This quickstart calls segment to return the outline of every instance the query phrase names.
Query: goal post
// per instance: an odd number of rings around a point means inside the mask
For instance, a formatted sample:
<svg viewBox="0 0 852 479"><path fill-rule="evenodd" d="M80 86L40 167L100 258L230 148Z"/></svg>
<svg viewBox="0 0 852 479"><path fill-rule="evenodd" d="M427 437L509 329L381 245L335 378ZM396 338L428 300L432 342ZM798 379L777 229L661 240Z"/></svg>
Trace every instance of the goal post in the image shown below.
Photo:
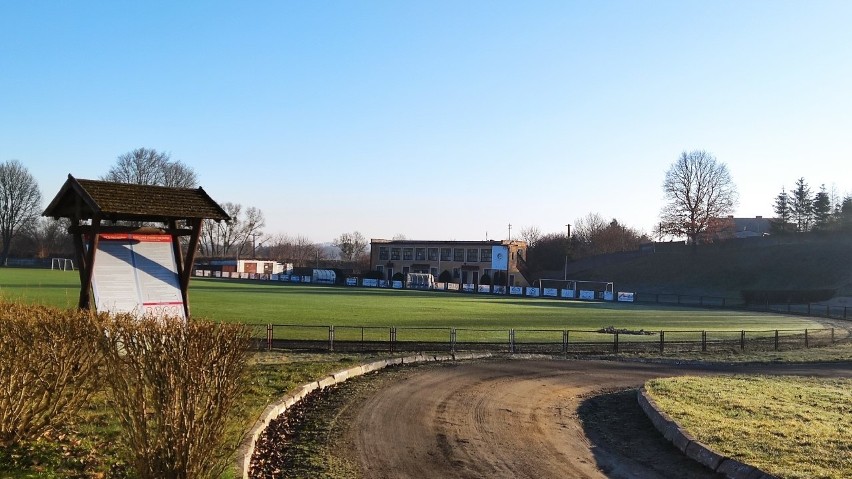
<svg viewBox="0 0 852 479"><path fill-rule="evenodd" d="M51 258L51 270L72 271L75 269L74 263L72 259L68 258Z"/></svg>
<svg viewBox="0 0 852 479"><path fill-rule="evenodd" d="M546 289L554 289L558 290L558 296L562 298L588 300L597 300L614 301L614 283L610 281L576 280L558 279L538 279L538 286L542 292Z"/></svg>

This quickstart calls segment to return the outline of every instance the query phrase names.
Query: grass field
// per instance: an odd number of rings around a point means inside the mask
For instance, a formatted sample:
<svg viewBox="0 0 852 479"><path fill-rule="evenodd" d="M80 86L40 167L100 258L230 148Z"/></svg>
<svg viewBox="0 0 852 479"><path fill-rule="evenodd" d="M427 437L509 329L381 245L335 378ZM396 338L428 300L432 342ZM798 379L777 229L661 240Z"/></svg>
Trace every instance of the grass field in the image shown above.
<svg viewBox="0 0 852 479"><path fill-rule="evenodd" d="M821 327L818 323L807 318L740 311L716 310L636 304L587 302L451 293L351 288L193 278L190 289L190 299L193 315L219 321L264 324L331 325L337 326L494 328L592 330L608 326L631 329L660 330L754 331L779 329L798 330ZM0 295L9 300L46 304L59 307L74 307L77 301L79 278L78 273L45 270L0 268Z"/></svg>
<svg viewBox="0 0 852 479"><path fill-rule="evenodd" d="M852 478L852 457L850 453L852 429L848 421L852 396L852 380L784 377L742 376L684 377L651 380L645 385L657 404L699 440L721 454L754 465L771 474L787 478Z"/></svg>

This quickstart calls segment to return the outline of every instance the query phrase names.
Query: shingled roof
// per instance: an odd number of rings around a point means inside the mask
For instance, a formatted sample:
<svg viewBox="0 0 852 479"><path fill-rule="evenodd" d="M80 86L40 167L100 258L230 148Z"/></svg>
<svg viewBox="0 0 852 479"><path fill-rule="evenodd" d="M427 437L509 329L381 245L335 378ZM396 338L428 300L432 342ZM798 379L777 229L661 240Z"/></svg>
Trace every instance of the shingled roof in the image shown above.
<svg viewBox="0 0 852 479"><path fill-rule="evenodd" d="M165 222L174 219L197 219L230 220L229 215L201 188L194 189L120 183L75 178L69 174L68 179L43 213L44 216L73 218L77 216L79 203L79 219L90 219L97 215L103 220L121 221L125 220Z"/></svg>

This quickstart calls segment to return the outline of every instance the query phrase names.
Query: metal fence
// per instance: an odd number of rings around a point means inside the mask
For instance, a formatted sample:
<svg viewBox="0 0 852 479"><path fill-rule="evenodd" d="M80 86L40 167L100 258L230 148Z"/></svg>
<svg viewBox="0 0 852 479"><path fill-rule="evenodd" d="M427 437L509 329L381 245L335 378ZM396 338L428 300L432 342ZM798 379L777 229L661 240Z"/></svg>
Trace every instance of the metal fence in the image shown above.
<svg viewBox="0 0 852 479"><path fill-rule="evenodd" d="M637 352L779 351L831 345L843 338L836 337L835 328L821 328L798 330L663 330L641 334L561 329L491 329L431 327L314 326L279 324L250 325L255 331L254 347L258 349L285 349L309 351L364 352L457 351L485 351L524 354L596 354Z"/></svg>
<svg viewBox="0 0 852 479"><path fill-rule="evenodd" d="M634 293L634 302L664 305L735 309L813 317L848 320L852 319L852 309L848 306L836 306L820 303L807 303L803 304L785 303L781 304L767 303L757 304L753 303L747 304L740 298L700 295L690 295L670 293L640 293Z"/></svg>

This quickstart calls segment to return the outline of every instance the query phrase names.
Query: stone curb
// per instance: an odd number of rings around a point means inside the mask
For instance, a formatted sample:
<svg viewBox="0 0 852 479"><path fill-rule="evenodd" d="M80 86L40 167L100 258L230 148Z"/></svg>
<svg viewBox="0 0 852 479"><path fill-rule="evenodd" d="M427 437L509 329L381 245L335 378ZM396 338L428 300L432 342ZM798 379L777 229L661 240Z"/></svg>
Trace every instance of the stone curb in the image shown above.
<svg viewBox="0 0 852 479"><path fill-rule="evenodd" d="M272 403L266 408L258 419L237 451L237 461L238 469L242 471L242 477L248 479L250 463L257 441L271 421L279 416L311 392L317 389L323 389L329 386L343 382L350 378L355 377L390 366L430 362L472 360L492 357L492 353L455 353L442 355L430 354L418 354L410 356L386 359L363 364L350 368L335 372L319 380L302 385L293 392Z"/></svg>
<svg viewBox="0 0 852 479"><path fill-rule="evenodd" d="M730 479L778 479L777 477L769 474L755 467L724 456L717 453L704 444L698 441L682 428L666 413L659 408L643 386L639 391L637 398L639 404L656 429L688 457L718 473Z"/></svg>

